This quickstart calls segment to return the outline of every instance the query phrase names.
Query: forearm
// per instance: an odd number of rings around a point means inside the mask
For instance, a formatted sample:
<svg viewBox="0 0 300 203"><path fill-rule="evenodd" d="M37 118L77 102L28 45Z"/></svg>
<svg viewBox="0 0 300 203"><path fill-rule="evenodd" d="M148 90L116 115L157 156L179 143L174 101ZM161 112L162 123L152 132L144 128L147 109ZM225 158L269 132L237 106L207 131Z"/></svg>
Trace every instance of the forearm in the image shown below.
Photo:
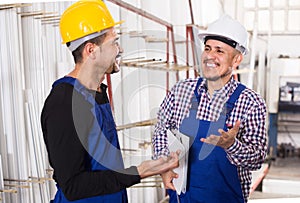
<svg viewBox="0 0 300 203"><path fill-rule="evenodd" d="M265 124L264 120L255 122L251 121L252 126L248 123L246 123L240 133L235 140L234 144L226 150L229 160L234 164L240 167L245 168L249 170L256 170L260 168L265 159L267 151L267 142Z"/></svg>
<svg viewBox="0 0 300 203"><path fill-rule="evenodd" d="M141 178L145 178L151 176L161 174L178 167L179 165L179 159L178 157L180 153L180 151L176 151L178 152L172 152L171 151L170 156L167 157L165 156L155 160L148 160L141 163L137 168L139 174Z"/></svg>
<svg viewBox="0 0 300 203"><path fill-rule="evenodd" d="M73 124L73 119L71 115L70 109L64 108L66 112L55 111L53 110L43 118L43 125L45 130L44 132L45 140L48 152L50 163L54 170L54 178L68 200L73 200L100 195L109 194L117 192L141 181L136 167L132 167L120 172L105 170L91 171L89 155L77 133L80 132L80 134L87 135L90 130L90 124L93 120L88 111L86 113L82 113L82 117L85 121L82 126L77 126L77 129Z"/></svg>
<svg viewBox="0 0 300 203"><path fill-rule="evenodd" d="M253 106L250 110L249 108L247 119L245 119L237 137L233 145L226 150L229 160L234 164L241 167L251 170L256 170L260 168L265 159L267 151L267 146L266 123L265 125L266 117L266 108L264 104Z"/></svg>
<svg viewBox="0 0 300 203"><path fill-rule="evenodd" d="M164 100L160 106L158 113L157 119L158 121L155 126L154 133L154 135L152 139L153 151L153 159L156 159L162 156L168 156L170 152L169 151L168 146L167 129L173 129L175 125L173 121L172 122L173 116L173 112L174 96L171 91L166 98Z"/></svg>
<svg viewBox="0 0 300 203"><path fill-rule="evenodd" d="M119 172L107 170L84 172L73 177L64 185L60 185L61 189L68 200L78 200L78 199L90 197L115 193L140 182L140 177L138 174L137 167L131 167Z"/></svg>
<svg viewBox="0 0 300 203"><path fill-rule="evenodd" d="M261 166L266 156L266 150L264 146L248 146L240 141L236 139L235 143L229 148L226 151L228 156L227 156L231 163L239 167L241 167L245 168L249 170L258 170Z"/></svg>
<svg viewBox="0 0 300 203"><path fill-rule="evenodd" d="M168 156L169 154L168 144L168 140L166 131L167 131L164 126L159 123L157 123L155 127L154 134L152 141L153 149L153 159L157 159L162 156Z"/></svg>

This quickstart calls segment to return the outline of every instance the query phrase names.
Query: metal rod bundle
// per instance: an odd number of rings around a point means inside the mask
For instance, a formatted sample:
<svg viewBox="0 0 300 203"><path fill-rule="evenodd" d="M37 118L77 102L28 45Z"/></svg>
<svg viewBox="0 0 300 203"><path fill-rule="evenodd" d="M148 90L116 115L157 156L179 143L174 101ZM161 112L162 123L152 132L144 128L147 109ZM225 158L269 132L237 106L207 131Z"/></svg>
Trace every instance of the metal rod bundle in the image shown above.
<svg viewBox="0 0 300 203"><path fill-rule="evenodd" d="M67 56L68 50L61 46L58 28L53 26L57 24L60 15L69 3L46 3L6 5L0 5L0 30L6 31L0 35L0 116L0 151L2 166L0 164L0 199L2 203L19 202L25 203L38 202L49 202L52 194L55 190L54 182L51 177L50 169L40 127L40 113L45 97L50 91L52 83L58 76L57 68L61 61L69 62L72 58Z"/></svg>
<svg viewBox="0 0 300 203"><path fill-rule="evenodd" d="M3 172L4 177L9 177L18 179L22 179L28 177L28 169L26 152L25 139L24 111L23 110L23 78L22 73L23 66L21 54L22 47L21 45L19 23L20 19L17 13L17 7L0 11L1 18L3 23L0 24L1 30L5 30L1 36L1 74L1 96L3 128L1 133L4 135L5 142L1 142L1 149L6 149L0 153L4 156L3 162L6 166ZM5 194L5 199L15 202L23 201L24 202L29 202L28 189L27 191L21 188L15 190L21 194L17 196L13 195ZM8 189L3 191L5 192L12 191Z"/></svg>

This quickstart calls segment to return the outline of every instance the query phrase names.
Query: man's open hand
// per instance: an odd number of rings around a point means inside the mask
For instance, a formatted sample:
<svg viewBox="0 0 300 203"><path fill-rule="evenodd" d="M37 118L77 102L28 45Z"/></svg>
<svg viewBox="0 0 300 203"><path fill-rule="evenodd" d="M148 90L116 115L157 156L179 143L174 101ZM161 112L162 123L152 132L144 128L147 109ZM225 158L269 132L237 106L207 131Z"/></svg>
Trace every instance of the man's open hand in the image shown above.
<svg viewBox="0 0 300 203"><path fill-rule="evenodd" d="M239 130L240 125L240 121L237 121L234 126L234 127L227 131L227 132L222 129L220 129L217 131L221 134L219 135L210 135L206 138L201 138L200 141L222 147L222 148L226 149L230 147L235 141L235 139Z"/></svg>
<svg viewBox="0 0 300 203"><path fill-rule="evenodd" d="M161 174L165 172L173 169L178 167L179 165L179 158L180 150L176 151L178 152L171 152L169 156L167 157L160 157L159 159L155 160L150 160L144 161L137 167L139 174L141 178L145 178L154 175Z"/></svg>

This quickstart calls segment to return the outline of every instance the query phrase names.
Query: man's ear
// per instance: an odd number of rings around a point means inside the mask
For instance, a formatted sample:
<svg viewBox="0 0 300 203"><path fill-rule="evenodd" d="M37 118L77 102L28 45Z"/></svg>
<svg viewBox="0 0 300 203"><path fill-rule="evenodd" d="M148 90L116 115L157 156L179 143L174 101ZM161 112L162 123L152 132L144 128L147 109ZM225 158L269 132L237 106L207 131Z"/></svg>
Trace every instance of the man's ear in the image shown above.
<svg viewBox="0 0 300 203"><path fill-rule="evenodd" d="M236 55L235 56L233 62L233 67L235 67L239 66L243 59L243 55L240 53Z"/></svg>
<svg viewBox="0 0 300 203"><path fill-rule="evenodd" d="M95 49L99 47L95 46L95 44L91 43L87 43L84 48L84 54L89 57L91 58L95 58Z"/></svg>

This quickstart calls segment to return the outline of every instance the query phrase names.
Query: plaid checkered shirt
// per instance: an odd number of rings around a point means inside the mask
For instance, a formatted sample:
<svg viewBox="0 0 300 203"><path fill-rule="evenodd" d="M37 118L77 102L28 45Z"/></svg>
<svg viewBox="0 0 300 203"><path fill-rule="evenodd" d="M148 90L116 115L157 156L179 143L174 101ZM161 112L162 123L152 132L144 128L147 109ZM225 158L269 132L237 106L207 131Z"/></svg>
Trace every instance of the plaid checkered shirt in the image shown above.
<svg viewBox="0 0 300 203"><path fill-rule="evenodd" d="M257 93L247 87L240 95L229 117L226 122L227 126L233 126L237 120L241 120L240 128L234 144L226 150L227 157L231 163L237 166L243 194L246 202L249 196L252 176L251 170L259 170L266 156L267 147L266 128L266 106L265 102ZM167 137L166 133L167 129L178 129L183 119L189 115L189 110L191 106L191 100L198 79L188 79L177 82L165 98L160 106L158 114L158 121L155 127L152 143L154 152L153 159L169 154ZM197 113L197 119L211 121L216 121L220 115L223 106L240 83L232 78L228 83L210 97L207 88L206 81L204 78L197 90L200 96L200 100Z"/></svg>

